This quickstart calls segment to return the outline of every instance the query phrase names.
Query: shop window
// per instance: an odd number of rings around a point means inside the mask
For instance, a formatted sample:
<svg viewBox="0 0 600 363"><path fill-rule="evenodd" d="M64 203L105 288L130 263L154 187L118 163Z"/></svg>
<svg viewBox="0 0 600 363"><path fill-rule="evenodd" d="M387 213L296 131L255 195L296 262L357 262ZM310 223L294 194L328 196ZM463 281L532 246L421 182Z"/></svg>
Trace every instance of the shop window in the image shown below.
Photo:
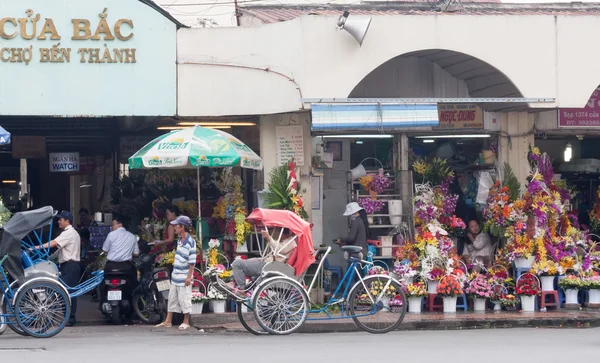
<svg viewBox="0 0 600 363"><path fill-rule="evenodd" d="M124 176L129 176L129 167L128 163L120 163L119 166L119 178L126 177Z"/></svg>

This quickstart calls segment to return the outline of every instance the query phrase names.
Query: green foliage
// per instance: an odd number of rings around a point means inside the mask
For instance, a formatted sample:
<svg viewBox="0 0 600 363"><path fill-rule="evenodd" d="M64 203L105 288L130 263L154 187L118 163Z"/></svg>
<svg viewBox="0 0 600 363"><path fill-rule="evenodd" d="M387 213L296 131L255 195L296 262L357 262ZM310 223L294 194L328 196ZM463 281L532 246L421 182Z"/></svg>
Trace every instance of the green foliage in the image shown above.
<svg viewBox="0 0 600 363"><path fill-rule="evenodd" d="M290 188L291 181L288 174L289 168L287 164L280 166L272 169L269 174L270 179L264 199L265 207L269 209L289 210L294 212L294 205ZM299 213L299 214L303 219L308 220L308 215L303 207ZM297 191L302 189L299 182L297 182Z"/></svg>
<svg viewBox="0 0 600 363"><path fill-rule="evenodd" d="M135 233L139 224L143 217L152 215L152 202L156 197L148 188L145 179L144 173L133 173L129 176L125 176L111 184L110 190L111 200L111 212L126 217L130 223L128 230Z"/></svg>
<svg viewBox="0 0 600 363"><path fill-rule="evenodd" d="M504 163L504 178L502 184L509 189L509 194L510 202L513 202L519 198L521 193L521 185L513 171L511 167L508 163Z"/></svg>

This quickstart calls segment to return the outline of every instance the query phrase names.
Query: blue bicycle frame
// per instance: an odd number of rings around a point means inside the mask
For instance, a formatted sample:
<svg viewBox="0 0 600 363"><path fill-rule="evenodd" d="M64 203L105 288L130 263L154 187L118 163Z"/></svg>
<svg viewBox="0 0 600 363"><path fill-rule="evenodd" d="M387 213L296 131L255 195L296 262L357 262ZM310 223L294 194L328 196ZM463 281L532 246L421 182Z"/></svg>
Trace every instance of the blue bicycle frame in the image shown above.
<svg viewBox="0 0 600 363"><path fill-rule="evenodd" d="M2 306L5 298L7 302L14 300L14 293L11 288L8 278L2 266L4 262L8 257L6 254L0 261L0 273L2 276L2 280L0 280L0 288L2 288L2 292L0 295L0 306ZM5 324L16 324L16 320L10 321L15 315L14 310L12 304L8 303L5 305L9 308L10 312L4 311L0 315L0 317L5 318L4 321Z"/></svg>

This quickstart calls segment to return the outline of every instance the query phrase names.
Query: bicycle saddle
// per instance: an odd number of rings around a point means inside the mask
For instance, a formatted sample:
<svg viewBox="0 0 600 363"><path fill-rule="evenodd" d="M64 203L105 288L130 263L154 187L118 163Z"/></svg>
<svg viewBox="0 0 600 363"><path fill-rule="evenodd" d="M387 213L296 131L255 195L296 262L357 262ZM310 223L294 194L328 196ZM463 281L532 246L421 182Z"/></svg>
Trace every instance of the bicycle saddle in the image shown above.
<svg viewBox="0 0 600 363"><path fill-rule="evenodd" d="M341 246L342 250L349 253L358 253L362 252L362 247L360 246L349 245L347 246Z"/></svg>

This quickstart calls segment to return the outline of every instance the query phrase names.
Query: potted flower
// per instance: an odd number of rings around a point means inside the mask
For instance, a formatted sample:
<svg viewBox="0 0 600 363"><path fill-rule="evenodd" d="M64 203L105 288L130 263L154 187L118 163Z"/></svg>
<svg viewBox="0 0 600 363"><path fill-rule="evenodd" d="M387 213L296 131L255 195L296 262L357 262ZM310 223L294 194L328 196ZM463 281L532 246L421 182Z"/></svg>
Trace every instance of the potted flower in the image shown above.
<svg viewBox="0 0 600 363"><path fill-rule="evenodd" d="M389 303L390 311L394 313L400 313L405 303L402 298L402 295L398 294L392 298Z"/></svg>
<svg viewBox="0 0 600 363"><path fill-rule="evenodd" d="M536 296L540 294L541 291L539 279L534 275L530 273L526 273L521 276L517 281L516 286L516 292L519 297L521 301L521 307L524 312L535 312L535 300Z"/></svg>
<svg viewBox="0 0 600 363"><path fill-rule="evenodd" d="M584 285L587 290L588 288L588 298L587 307L596 308L600 307L600 276L592 276L584 279Z"/></svg>
<svg viewBox="0 0 600 363"><path fill-rule="evenodd" d="M360 198L358 201L359 206L363 208L368 215L371 215L383 209L383 202L379 200L373 200L369 198ZM373 223L373 217L368 217L369 221L369 223Z"/></svg>
<svg viewBox="0 0 600 363"><path fill-rule="evenodd" d="M487 280L483 275L477 275L469 284L465 292L473 299L474 303L474 311L486 311L486 300L492 297L492 288L490 284Z"/></svg>
<svg viewBox="0 0 600 363"><path fill-rule="evenodd" d="M388 271L384 268L381 266L373 266L372 268L368 270L367 275L371 276L372 275L389 275Z"/></svg>
<svg viewBox="0 0 600 363"><path fill-rule="evenodd" d="M517 305L519 301L518 300L515 296L511 294L508 294L498 300L503 308L507 311L515 311Z"/></svg>
<svg viewBox="0 0 600 363"><path fill-rule="evenodd" d="M439 282L444 276L444 272L441 268L436 267L431 270L427 277L427 285L428 293L431 294L436 294L437 292L437 288L439 284Z"/></svg>
<svg viewBox="0 0 600 363"><path fill-rule="evenodd" d="M443 298L443 309L444 313L456 313L456 307L457 297L463 294L463 292L461 284L456 277L451 275L447 275L442 278L439 283L437 287L437 294Z"/></svg>
<svg viewBox="0 0 600 363"><path fill-rule="evenodd" d="M210 310L214 313L225 313L225 304L227 297L222 293L214 288L215 287L210 286L208 290L207 297L209 301L209 306Z"/></svg>
<svg viewBox="0 0 600 363"><path fill-rule="evenodd" d="M559 287L565 291L565 296L566 300L565 303L565 307L572 308L576 308L580 307L578 300L578 295L579 289L583 289L583 283L582 279L574 275L568 275L563 278L558 283Z"/></svg>
<svg viewBox="0 0 600 363"><path fill-rule="evenodd" d="M201 314L202 312L205 301L209 301L206 295L199 291L192 291L192 314Z"/></svg>
<svg viewBox="0 0 600 363"><path fill-rule="evenodd" d="M561 275L564 273L562 266L558 263L547 259L543 259L543 260L533 263L531 271L540 277L542 291L554 291L554 281L557 275Z"/></svg>
<svg viewBox="0 0 600 363"><path fill-rule="evenodd" d="M409 306L409 312L414 313L422 313L422 302L423 298L427 296L428 294L427 288L423 282L418 282L416 283L411 283L407 285L406 290L408 298Z"/></svg>
<svg viewBox="0 0 600 363"><path fill-rule="evenodd" d="M501 300L507 295L507 291L508 291L505 285L501 283L490 283L492 294L490 300L494 305L493 310L496 311L501 311L502 309Z"/></svg>
<svg viewBox="0 0 600 363"><path fill-rule="evenodd" d="M371 287L369 291L371 295L375 300L381 295L380 301L384 304L382 305L389 307L390 300L394 298L398 293L393 285L388 286L383 294L381 294L385 286L385 283L379 280L371 282Z"/></svg>

